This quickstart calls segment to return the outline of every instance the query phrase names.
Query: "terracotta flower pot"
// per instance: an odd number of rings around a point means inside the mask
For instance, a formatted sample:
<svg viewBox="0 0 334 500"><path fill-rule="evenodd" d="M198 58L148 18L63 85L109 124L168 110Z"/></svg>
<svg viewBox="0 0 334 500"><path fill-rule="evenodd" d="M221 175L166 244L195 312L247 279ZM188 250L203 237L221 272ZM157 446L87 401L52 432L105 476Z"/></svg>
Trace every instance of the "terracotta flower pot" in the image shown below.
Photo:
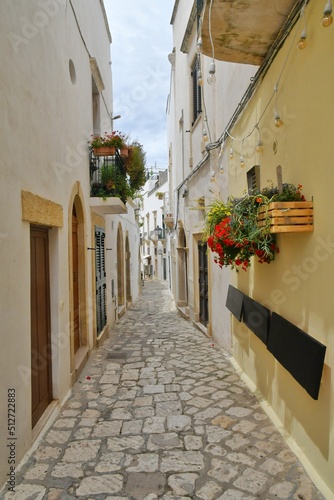
<svg viewBox="0 0 334 500"><path fill-rule="evenodd" d="M114 146L104 146L102 147L94 148L94 155L97 156L114 156L116 151L116 150Z"/></svg>
<svg viewBox="0 0 334 500"><path fill-rule="evenodd" d="M120 148L120 156L126 158L128 157L129 153L129 148L126 146L124 146Z"/></svg>

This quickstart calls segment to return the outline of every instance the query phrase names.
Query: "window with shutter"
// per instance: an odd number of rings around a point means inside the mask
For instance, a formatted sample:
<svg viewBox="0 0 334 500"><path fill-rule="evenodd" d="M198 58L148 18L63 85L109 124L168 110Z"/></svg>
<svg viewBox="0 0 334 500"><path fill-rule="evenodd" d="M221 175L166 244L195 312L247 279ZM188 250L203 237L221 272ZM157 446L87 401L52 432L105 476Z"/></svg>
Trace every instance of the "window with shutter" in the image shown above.
<svg viewBox="0 0 334 500"><path fill-rule="evenodd" d="M196 58L192 68L191 77L192 75L192 82L193 104L193 120L192 124L194 124L197 118L201 112L202 110L202 91L201 86L198 85L198 73L200 69L199 62L199 58Z"/></svg>
<svg viewBox="0 0 334 500"><path fill-rule="evenodd" d="M258 165L254 165L247 173L247 178L248 194L252 194L256 193L260 191L260 166Z"/></svg>
<svg viewBox="0 0 334 500"><path fill-rule="evenodd" d="M96 271L96 303L97 325L97 335L100 333L106 324L107 320L106 313L106 283L105 260L105 229L95 226Z"/></svg>

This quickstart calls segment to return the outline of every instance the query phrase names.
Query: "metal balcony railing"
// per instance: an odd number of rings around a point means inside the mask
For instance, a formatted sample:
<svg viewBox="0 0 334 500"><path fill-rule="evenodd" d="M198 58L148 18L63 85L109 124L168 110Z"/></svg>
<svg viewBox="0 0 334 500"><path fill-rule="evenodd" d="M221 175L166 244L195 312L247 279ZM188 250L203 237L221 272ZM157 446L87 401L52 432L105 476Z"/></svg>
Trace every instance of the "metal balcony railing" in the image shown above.
<svg viewBox="0 0 334 500"><path fill-rule="evenodd" d="M122 159L117 150L114 156L95 156L92 149L90 152L90 175L91 197L100 197L104 198L113 197L119 197L125 204L129 193L129 186L125 167Z"/></svg>

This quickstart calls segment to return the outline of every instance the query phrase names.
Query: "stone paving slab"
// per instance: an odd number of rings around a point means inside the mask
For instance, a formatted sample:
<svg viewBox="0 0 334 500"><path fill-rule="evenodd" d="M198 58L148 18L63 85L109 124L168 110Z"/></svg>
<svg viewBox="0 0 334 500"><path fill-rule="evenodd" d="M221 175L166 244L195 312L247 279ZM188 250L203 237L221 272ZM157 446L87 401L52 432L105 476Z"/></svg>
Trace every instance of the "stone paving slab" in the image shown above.
<svg viewBox="0 0 334 500"><path fill-rule="evenodd" d="M116 324L104 344L93 353L71 395L52 426L42 438L37 449L17 474L17 484L15 494L4 491L0 498L7 500L180 500L184 499L213 500L236 500L273 499L320 500L324 498L314 486L300 463L271 422L254 396L240 379L229 361L228 355L177 313L170 293L165 285L158 282L146 282L140 299Z"/></svg>

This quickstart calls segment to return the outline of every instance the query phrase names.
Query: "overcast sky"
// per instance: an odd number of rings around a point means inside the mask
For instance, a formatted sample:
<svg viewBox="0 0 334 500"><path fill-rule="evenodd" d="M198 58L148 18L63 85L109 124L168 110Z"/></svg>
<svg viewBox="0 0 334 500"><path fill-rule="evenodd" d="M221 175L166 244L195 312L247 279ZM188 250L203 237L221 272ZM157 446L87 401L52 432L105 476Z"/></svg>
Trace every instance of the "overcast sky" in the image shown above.
<svg viewBox="0 0 334 500"><path fill-rule="evenodd" d="M174 0L104 0L112 36L111 53L113 76L114 115L121 114L121 118L114 122L114 129L131 134L132 140L137 140L143 145L146 155L147 167L155 166L167 169L166 105L169 88L171 67L167 57L172 50L172 29L170 23Z"/></svg>

